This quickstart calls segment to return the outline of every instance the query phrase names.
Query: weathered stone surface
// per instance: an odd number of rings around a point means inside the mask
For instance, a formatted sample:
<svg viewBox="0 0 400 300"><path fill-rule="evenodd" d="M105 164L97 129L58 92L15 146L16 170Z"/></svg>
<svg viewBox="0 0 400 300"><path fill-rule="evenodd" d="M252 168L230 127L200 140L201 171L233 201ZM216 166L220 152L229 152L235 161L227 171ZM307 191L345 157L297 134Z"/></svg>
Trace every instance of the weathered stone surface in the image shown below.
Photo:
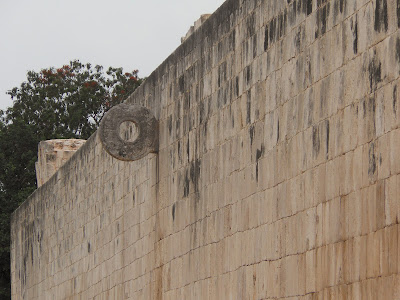
<svg viewBox="0 0 400 300"><path fill-rule="evenodd" d="M140 159L148 154L157 150L158 136L158 128L157 121L149 110L144 107L138 105L120 104L112 108L106 113L101 122L99 129L99 135L103 145L109 154L121 160L131 161Z"/></svg>
<svg viewBox="0 0 400 300"><path fill-rule="evenodd" d="M159 122L159 151L135 161L120 161L104 151L98 132L44 185L40 188L14 213L12 223L12 299L302 299L397 299L400 285L400 224L400 166L398 155L400 148L400 10L396 0L228 0L166 60L155 70L126 102L148 107Z"/></svg>
<svg viewBox="0 0 400 300"><path fill-rule="evenodd" d="M55 140L41 141L38 146L38 160L35 165L36 169L37 186L39 187L47 181L86 141L79 139L57 139Z"/></svg>
<svg viewBox="0 0 400 300"><path fill-rule="evenodd" d="M203 14L194 24L194 25L190 27L190 28L184 37L181 38L181 39L182 44L185 40L189 38L189 36L193 34L193 32L197 30L210 16L210 14Z"/></svg>

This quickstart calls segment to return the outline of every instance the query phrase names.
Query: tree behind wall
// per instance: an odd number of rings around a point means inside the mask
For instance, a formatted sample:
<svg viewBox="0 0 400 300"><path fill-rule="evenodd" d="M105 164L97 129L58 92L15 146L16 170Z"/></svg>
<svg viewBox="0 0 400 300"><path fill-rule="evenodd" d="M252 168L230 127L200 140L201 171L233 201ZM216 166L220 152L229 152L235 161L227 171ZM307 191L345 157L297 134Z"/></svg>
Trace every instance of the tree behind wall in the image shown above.
<svg viewBox="0 0 400 300"><path fill-rule="evenodd" d="M0 111L0 259L0 299L10 299L10 215L36 188L35 162L37 161L37 146L40 141L45 140L63 138L74 138L87 139L96 130L103 115L111 107L120 103L139 86L143 79L138 79L138 71L124 73L122 68L109 68L105 73L102 66L87 64L75 60L60 68L53 68L43 69L38 73L33 71L27 72L27 80L7 93L13 98L13 106L5 111Z"/></svg>

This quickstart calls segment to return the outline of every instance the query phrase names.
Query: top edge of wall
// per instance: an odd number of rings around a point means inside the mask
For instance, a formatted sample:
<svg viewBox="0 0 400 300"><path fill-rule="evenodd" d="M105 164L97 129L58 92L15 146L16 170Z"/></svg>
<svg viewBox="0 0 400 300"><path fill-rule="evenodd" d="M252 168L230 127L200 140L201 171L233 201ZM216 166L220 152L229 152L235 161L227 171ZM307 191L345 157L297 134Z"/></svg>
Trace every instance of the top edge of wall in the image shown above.
<svg viewBox="0 0 400 300"><path fill-rule="evenodd" d="M176 65L180 59L184 58L185 56L198 47L205 49L210 48L219 40L221 36L229 33L231 29L231 24L222 30L219 26L227 20L231 15L241 7L243 0L226 0L210 17L171 54L149 75L146 79L124 102L134 104L139 104L152 109L157 119L159 119L160 103L145 103L145 95L148 89L154 87L160 77L164 74L168 72L171 65ZM39 195L46 192L48 188L56 183L60 175L68 171L70 164L81 156L83 152L90 148L95 141L97 133L97 129L81 148L76 151L67 162L50 177L48 181L34 191L12 214L10 223L14 223L18 216L19 212ZM176 78L182 75L177 73Z"/></svg>
<svg viewBox="0 0 400 300"><path fill-rule="evenodd" d="M202 50L211 48L215 43L219 41L221 37L229 33L235 24L231 24L229 21L230 16L241 7L244 0L226 0L215 12L211 14L209 18L195 31L174 50L145 80L125 101L126 103L143 105L149 108L156 108L161 103L144 103L147 90L155 86L159 78L163 75L169 72L170 66L177 64L180 59L184 58L199 46ZM159 116L158 109L154 112L157 119ZM176 78L183 74L176 71ZM219 26L223 24L227 26Z"/></svg>
<svg viewBox="0 0 400 300"><path fill-rule="evenodd" d="M18 218L18 215L22 212L24 212L24 207L28 206L31 201L35 201L36 198L45 193L50 187L54 186L61 177L61 175L69 171L71 164L73 164L74 160L80 159L82 155L84 155L90 148L95 146L97 131L97 129L86 141L59 169L42 185L32 192L31 196L28 196L26 200L20 204L16 210L11 214L11 224L15 223Z"/></svg>

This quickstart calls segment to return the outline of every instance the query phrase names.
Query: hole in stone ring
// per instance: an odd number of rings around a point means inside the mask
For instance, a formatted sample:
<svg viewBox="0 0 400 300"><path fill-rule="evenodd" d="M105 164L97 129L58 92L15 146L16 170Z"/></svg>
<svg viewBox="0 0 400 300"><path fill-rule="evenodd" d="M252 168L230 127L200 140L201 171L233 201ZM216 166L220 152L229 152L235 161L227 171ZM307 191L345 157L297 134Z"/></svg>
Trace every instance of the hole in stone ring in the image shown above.
<svg viewBox="0 0 400 300"><path fill-rule="evenodd" d="M139 129L135 122L131 121L125 121L121 123L119 127L119 135L122 140L126 142L133 142L138 138L139 134Z"/></svg>

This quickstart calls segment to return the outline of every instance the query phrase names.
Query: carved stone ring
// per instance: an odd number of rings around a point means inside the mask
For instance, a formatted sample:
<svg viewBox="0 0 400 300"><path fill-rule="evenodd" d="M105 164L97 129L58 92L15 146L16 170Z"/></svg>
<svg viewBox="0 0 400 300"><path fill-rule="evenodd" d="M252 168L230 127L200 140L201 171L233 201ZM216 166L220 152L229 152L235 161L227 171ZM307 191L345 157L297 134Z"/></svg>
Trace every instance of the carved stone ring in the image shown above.
<svg viewBox="0 0 400 300"><path fill-rule="evenodd" d="M157 151L158 137L158 125L156 120L151 111L144 107L137 105L130 105L123 103L112 108L104 115L99 128L100 139L106 151L115 158L126 161L133 161L144 157L149 153Z"/></svg>

